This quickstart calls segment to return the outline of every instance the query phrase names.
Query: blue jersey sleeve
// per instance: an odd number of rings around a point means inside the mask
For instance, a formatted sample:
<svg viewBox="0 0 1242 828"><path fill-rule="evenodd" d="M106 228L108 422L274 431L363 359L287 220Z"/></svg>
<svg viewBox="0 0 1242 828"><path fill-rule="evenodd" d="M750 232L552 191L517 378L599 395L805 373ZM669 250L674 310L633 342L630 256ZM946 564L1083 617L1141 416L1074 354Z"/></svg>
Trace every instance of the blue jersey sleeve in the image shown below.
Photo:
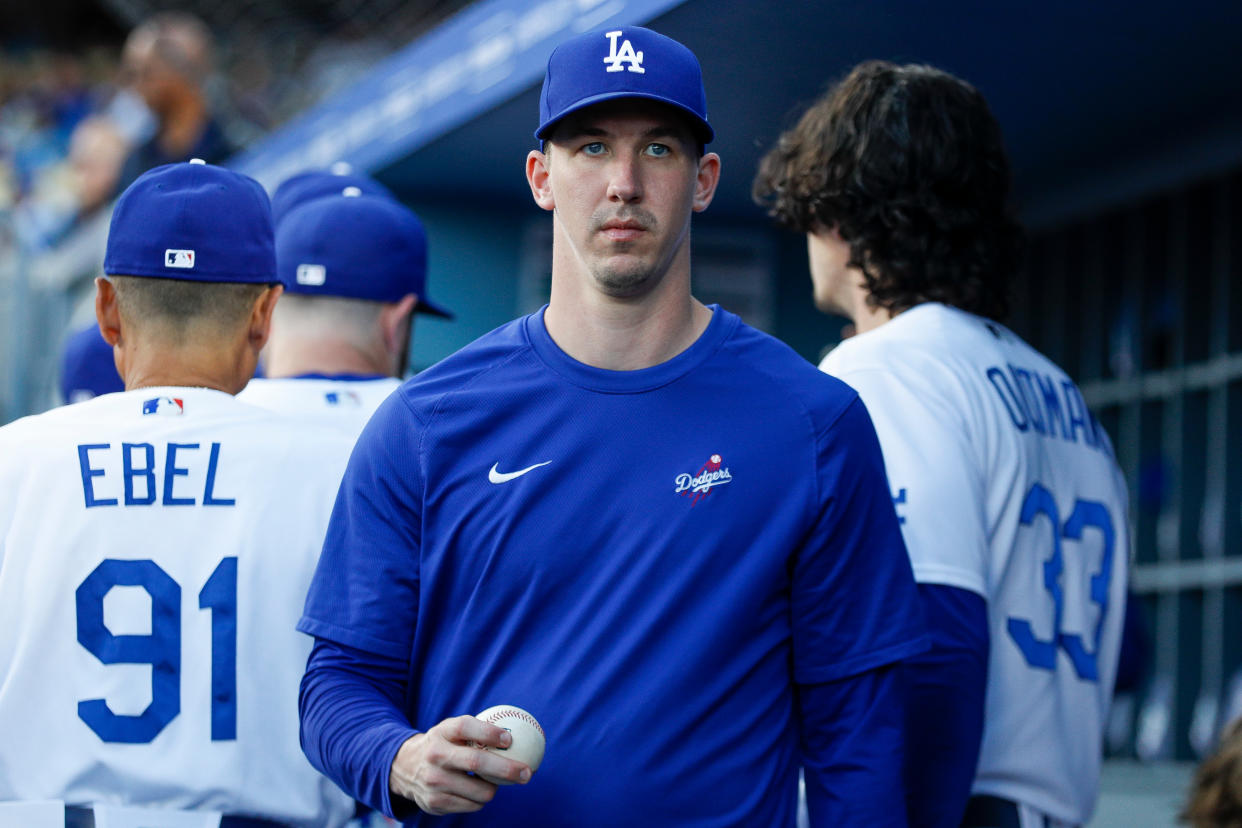
<svg viewBox="0 0 1242 828"><path fill-rule="evenodd" d="M792 607L795 681L801 685L830 682L906 658L927 648L916 587L887 483L880 446L863 402L855 398L818 438L816 479L819 514L794 563Z"/></svg>
<svg viewBox="0 0 1242 828"><path fill-rule="evenodd" d="M402 799L391 799L388 781L391 765L401 745L416 732L407 721L402 711L407 671L405 663L319 639L312 650L300 688L299 703L302 748L312 765L365 805L391 816L411 810L412 804Z"/></svg>
<svg viewBox="0 0 1242 828"><path fill-rule="evenodd" d="M960 824L971 790L982 741L989 641L987 606L983 598L973 591L941 585L919 585L919 592L932 641L932 649L903 664L908 694L906 721L907 743L905 772L907 805L911 823L928 828L952 828Z"/></svg>
<svg viewBox="0 0 1242 828"><path fill-rule="evenodd" d="M390 658L408 659L419 605L419 561L422 495L419 436L423 432L398 390L381 405L360 436L345 471L330 520L323 549L309 592L299 629L311 635Z"/></svg>
<svg viewBox="0 0 1242 828"><path fill-rule="evenodd" d="M833 826L871 826L875 828L901 828L907 824L904 809L893 805L903 799L902 778L904 691L897 667L887 666L828 683L800 686L797 695L801 728L802 760L811 828L829 828Z"/></svg>

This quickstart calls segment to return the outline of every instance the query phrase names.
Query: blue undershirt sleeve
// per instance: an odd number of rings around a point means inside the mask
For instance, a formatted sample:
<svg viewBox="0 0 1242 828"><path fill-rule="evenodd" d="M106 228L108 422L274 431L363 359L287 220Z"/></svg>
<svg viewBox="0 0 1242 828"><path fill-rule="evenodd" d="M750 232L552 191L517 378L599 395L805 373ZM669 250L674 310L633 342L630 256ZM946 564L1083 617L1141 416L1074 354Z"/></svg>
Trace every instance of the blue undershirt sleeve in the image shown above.
<svg viewBox="0 0 1242 828"><path fill-rule="evenodd" d="M889 665L830 682L797 686L797 698L801 735L801 750L811 828L863 825L873 828L902 828L907 825L905 809L893 805L903 800L902 778L904 691L898 666Z"/></svg>
<svg viewBox="0 0 1242 828"><path fill-rule="evenodd" d="M390 797L388 781L391 765L401 745L416 732L402 712L408 665L400 660L360 650L317 637L298 693L302 748L312 765L362 803L391 817L408 814L414 806L407 800Z"/></svg>
<svg viewBox="0 0 1242 828"><path fill-rule="evenodd" d="M954 828L959 825L968 801L980 751L983 728L989 642L987 606L983 597L972 591L936 584L920 584L918 588L933 648L902 663L907 692L905 785L910 825L920 828Z"/></svg>

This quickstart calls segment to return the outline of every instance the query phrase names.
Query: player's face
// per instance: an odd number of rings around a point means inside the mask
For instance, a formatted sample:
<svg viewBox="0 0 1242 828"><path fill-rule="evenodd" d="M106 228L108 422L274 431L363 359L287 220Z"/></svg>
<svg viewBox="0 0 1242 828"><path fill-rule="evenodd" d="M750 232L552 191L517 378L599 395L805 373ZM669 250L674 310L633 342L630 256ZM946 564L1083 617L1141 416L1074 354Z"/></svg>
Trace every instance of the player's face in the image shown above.
<svg viewBox="0 0 1242 828"><path fill-rule="evenodd" d="M817 308L825 312L849 316L853 305L851 299L853 290L863 282L861 271L849 265L850 245L842 239L836 228L822 229L807 233L808 259L813 288L814 302Z"/></svg>
<svg viewBox="0 0 1242 828"><path fill-rule="evenodd" d="M719 176L719 158L712 152L699 158L696 143L686 120L671 108L637 101L616 101L598 105L565 119L548 142L546 153L532 152L528 158L527 173L537 204L554 212L558 244L566 244L580 266L574 269L588 274L596 287L608 296L629 297L645 294L658 285L678 257L683 257L688 271L690 217L710 204Z"/></svg>
<svg viewBox="0 0 1242 828"><path fill-rule="evenodd" d="M175 76L157 52L154 39L149 37L140 37L130 41L125 48L123 63L124 72L134 90L142 97L148 108L157 113L164 112L174 94Z"/></svg>

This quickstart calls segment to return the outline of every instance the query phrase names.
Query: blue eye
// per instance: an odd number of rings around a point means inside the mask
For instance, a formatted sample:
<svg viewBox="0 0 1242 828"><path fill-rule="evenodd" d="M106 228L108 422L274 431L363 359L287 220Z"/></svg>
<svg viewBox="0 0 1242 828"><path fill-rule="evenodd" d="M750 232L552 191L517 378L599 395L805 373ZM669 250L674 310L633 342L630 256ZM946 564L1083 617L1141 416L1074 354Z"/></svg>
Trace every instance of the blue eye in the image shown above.
<svg viewBox="0 0 1242 828"><path fill-rule="evenodd" d="M582 148L582 152L588 155L599 155L603 153L605 149L602 142L592 142L587 144Z"/></svg>
<svg viewBox="0 0 1242 828"><path fill-rule="evenodd" d="M672 150L666 145L657 143L648 144L647 151L648 154L656 157L662 157L668 155Z"/></svg>

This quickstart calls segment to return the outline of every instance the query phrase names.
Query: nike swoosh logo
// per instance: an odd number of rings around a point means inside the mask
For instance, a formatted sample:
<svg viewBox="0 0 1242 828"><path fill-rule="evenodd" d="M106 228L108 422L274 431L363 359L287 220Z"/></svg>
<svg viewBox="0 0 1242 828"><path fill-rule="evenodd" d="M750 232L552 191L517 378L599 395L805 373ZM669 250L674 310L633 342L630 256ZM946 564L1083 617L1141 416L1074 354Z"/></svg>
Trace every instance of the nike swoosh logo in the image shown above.
<svg viewBox="0 0 1242 828"><path fill-rule="evenodd" d="M493 484L501 484L522 476L535 469L550 464L551 460L546 462L538 463L523 469L512 472L498 472L498 463L493 465L488 473L488 480Z"/></svg>

